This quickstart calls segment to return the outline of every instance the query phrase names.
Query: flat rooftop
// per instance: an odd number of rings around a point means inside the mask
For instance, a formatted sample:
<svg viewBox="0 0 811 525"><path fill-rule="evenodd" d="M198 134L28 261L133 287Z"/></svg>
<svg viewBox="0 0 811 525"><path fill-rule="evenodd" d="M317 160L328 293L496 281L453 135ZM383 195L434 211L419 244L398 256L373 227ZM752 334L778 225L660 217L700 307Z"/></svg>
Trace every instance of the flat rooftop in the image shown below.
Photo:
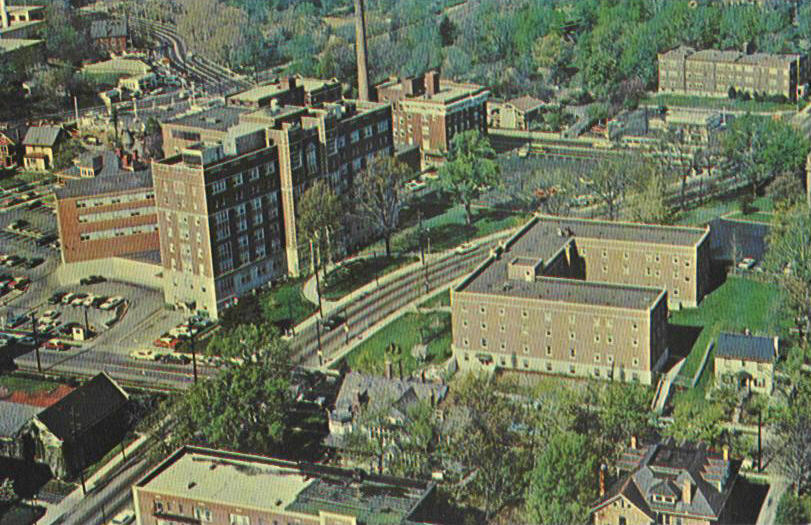
<svg viewBox="0 0 811 525"><path fill-rule="evenodd" d="M481 92L487 91L487 88L479 85L458 83L447 80L440 79L440 90L431 96L425 93L404 97L402 101L411 101L422 102L432 104L448 104L462 98L475 95ZM395 80L391 80L377 86L376 89L383 89L387 91L402 91L404 88L400 79Z"/></svg>
<svg viewBox="0 0 811 525"><path fill-rule="evenodd" d="M248 112L250 109L230 106L219 106L176 118L167 122L167 124L179 126L199 128L208 130L225 132L234 125L238 124L241 115Z"/></svg>
<svg viewBox="0 0 811 525"><path fill-rule="evenodd" d="M122 171L115 174L103 175L90 178L71 180L62 187L54 190L57 199L88 197L112 193L141 190L148 190L153 188L151 170L147 169L142 171L132 172Z"/></svg>
<svg viewBox="0 0 811 525"><path fill-rule="evenodd" d="M414 512L433 485L427 483L385 476L365 475L357 478L352 470L293 462L258 456L194 447L184 447L176 452L139 482L136 488L166 496L212 502L233 507L257 509L270 512L291 512L317 516L321 510L357 517L359 523L400 523Z"/></svg>

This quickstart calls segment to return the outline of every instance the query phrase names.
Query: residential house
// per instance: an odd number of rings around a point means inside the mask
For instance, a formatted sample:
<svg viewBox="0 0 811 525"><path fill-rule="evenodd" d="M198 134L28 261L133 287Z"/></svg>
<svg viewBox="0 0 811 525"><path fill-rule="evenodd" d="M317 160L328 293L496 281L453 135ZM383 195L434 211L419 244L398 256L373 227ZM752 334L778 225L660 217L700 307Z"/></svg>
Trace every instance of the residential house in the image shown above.
<svg viewBox="0 0 811 525"><path fill-rule="evenodd" d="M492 100L487 103L488 112L488 126L492 128L524 130L529 130L532 123L540 118L542 111L546 106L545 102L529 95L525 95L505 102Z"/></svg>
<svg viewBox="0 0 811 525"><path fill-rule="evenodd" d="M90 38L93 44L106 53L111 53L122 54L126 52L129 34L128 29L128 23L126 19L103 19L101 20L92 20L90 28Z"/></svg>
<svg viewBox="0 0 811 525"><path fill-rule="evenodd" d="M673 438L647 446L642 446L634 436L630 447L624 452L617 465L617 480L606 490L606 469L600 471L600 499L590 510L594 525L658 524L679 525L705 525L734 523L735 506L730 497L737 480L740 462L730 458L728 448L719 453L712 451L703 443L690 443L676 444Z"/></svg>
<svg viewBox="0 0 811 525"><path fill-rule="evenodd" d="M716 385L724 385L768 395L772 393L774 381L774 367L778 356L779 340L777 336L756 336L745 334L721 333L718 338L715 345L714 364Z"/></svg>
<svg viewBox="0 0 811 525"><path fill-rule="evenodd" d="M82 469L107 453L110 449L119 444L128 429L128 404L129 396L107 373L101 372L54 404L37 414L30 423L27 431L34 441L33 461L48 465L54 476L61 479L73 477Z"/></svg>
<svg viewBox="0 0 811 525"><path fill-rule="evenodd" d="M33 454L32 442L26 435L26 429L41 408L24 404L0 400L0 457L21 460L31 459Z"/></svg>
<svg viewBox="0 0 811 525"><path fill-rule="evenodd" d="M0 130L0 168L10 169L18 166L22 158L23 149L22 144L27 128L22 127Z"/></svg>
<svg viewBox="0 0 811 525"><path fill-rule="evenodd" d="M58 145L64 136L64 132L62 128L58 126L34 126L29 128L23 141L24 151L23 165L26 170L37 171L46 171L54 167L54 158Z"/></svg>

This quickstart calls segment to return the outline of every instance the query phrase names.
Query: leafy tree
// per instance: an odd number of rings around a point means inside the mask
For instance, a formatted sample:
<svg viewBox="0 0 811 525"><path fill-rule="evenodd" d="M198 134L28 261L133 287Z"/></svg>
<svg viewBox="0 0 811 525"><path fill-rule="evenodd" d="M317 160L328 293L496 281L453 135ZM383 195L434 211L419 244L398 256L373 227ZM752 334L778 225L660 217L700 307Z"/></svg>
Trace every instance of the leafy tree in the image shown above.
<svg viewBox="0 0 811 525"><path fill-rule="evenodd" d="M647 167L648 173L644 178L641 187L632 198L629 211L633 219L640 222L656 224L668 224L672 222L673 216L671 209L667 202L667 187L664 176L653 166L649 162Z"/></svg>
<svg viewBox="0 0 811 525"><path fill-rule="evenodd" d="M713 447L720 445L723 434L721 423L724 413L723 407L716 403L699 403L687 396L679 396L676 401L673 413L673 423L664 432L679 441L702 441Z"/></svg>
<svg viewBox="0 0 811 525"><path fill-rule="evenodd" d="M447 193L457 202L463 205L467 224L472 224L472 204L485 188L498 185L499 181L499 168L494 159L495 153L486 137L482 136L476 129L456 134L452 140L447 162L440 167L437 181L438 187Z"/></svg>
<svg viewBox="0 0 811 525"><path fill-rule="evenodd" d="M408 166L391 157L379 156L364 170L355 178L355 203L359 217L366 222L378 233L384 238L387 257L391 255L391 237L396 231L399 225L399 215L404 202L404 183L411 173Z"/></svg>
<svg viewBox="0 0 811 525"><path fill-rule="evenodd" d="M332 257L333 244L340 233L341 225L344 214L340 199L324 179L320 179L301 194L298 203L297 227L299 236L310 243L315 253L311 254L316 265L320 263L322 257L325 253L329 261Z"/></svg>
<svg viewBox="0 0 811 525"><path fill-rule="evenodd" d="M636 436L640 439L653 436L655 428L656 417L651 408L651 397L650 390L640 385L633 385L611 382L599 391L599 396L595 401L599 423L599 433L596 437L596 441L603 441L601 451L603 456L613 455L624 449L631 436Z"/></svg>
<svg viewBox="0 0 811 525"><path fill-rule="evenodd" d="M207 347L208 354L236 360L236 363L243 362L261 362L275 359L286 352L281 340L275 330L264 326L247 323L242 323L230 329L221 331L214 336Z"/></svg>
<svg viewBox="0 0 811 525"><path fill-rule="evenodd" d="M596 495L596 482L598 459L590 447L588 437L571 432L563 432L552 437L546 447L536 459L535 467L530 474L530 482L526 497L526 509L529 523L581 523L586 521L589 505Z"/></svg>
<svg viewBox="0 0 811 525"><path fill-rule="evenodd" d="M569 209L575 187L569 172L559 169L535 169L526 177L521 178L521 188L517 199L528 209L533 210L540 209L547 213L556 215L565 214Z"/></svg>
<svg viewBox="0 0 811 525"><path fill-rule="evenodd" d="M522 420L522 410L518 405L502 396L497 395L486 379L469 376L463 379L457 390L457 402L467 410L470 418L463 424L456 427L449 438L449 453L464 465L475 470L464 490L465 496L472 497L484 511L485 522L489 522L494 513L506 503L515 499L525 491L524 477L530 466L530 458L522 443L523 436L516 431L515 423Z"/></svg>
<svg viewBox="0 0 811 525"><path fill-rule="evenodd" d="M613 220L617 218L622 204L629 189L633 187L636 182L642 178L649 169L638 158L626 155L619 155L598 165L592 173L590 188L592 192L605 207L609 218Z"/></svg>
<svg viewBox="0 0 811 525"><path fill-rule="evenodd" d="M811 388L805 378L799 389L799 393L790 399L783 412L779 417L775 429L775 433L779 441L777 460L778 468L794 486L794 493L798 496L808 488L811 477Z"/></svg>
<svg viewBox="0 0 811 525"><path fill-rule="evenodd" d="M15 502L18 497L14 488L14 484L12 478L7 478L0 482L0 509L4 505L8 505Z"/></svg>
<svg viewBox="0 0 811 525"><path fill-rule="evenodd" d="M723 150L730 168L736 173L740 173L751 183L753 195L760 191L764 183L777 175L785 173L799 176L802 172L809 149L809 143L804 137L787 123L759 117L748 114L734 120L723 139Z"/></svg>
<svg viewBox="0 0 811 525"><path fill-rule="evenodd" d="M807 336L811 331L811 249L811 212L805 203L799 203L791 207L778 210L773 219L773 224L768 237L768 249L763 266L772 272L782 274L780 282L785 298L785 305L803 324L803 333Z"/></svg>
<svg viewBox="0 0 811 525"><path fill-rule="evenodd" d="M784 492L778 503L775 516L775 521L776 525L795 525L801 523L807 523L810 518L801 498L788 491Z"/></svg>
<svg viewBox="0 0 811 525"><path fill-rule="evenodd" d="M263 453L278 451L283 441L288 422L290 373L289 351L286 345L277 335L249 325L242 325L223 338L228 344L220 343L221 353L230 357L239 357L243 361L231 363L214 378L196 384L183 395L175 412L174 441L199 443L209 446Z"/></svg>
<svg viewBox="0 0 811 525"><path fill-rule="evenodd" d="M444 15L440 23L439 28L439 33L443 47L448 47L454 44L456 36L457 29L455 25L449 18L447 15Z"/></svg>
<svg viewBox="0 0 811 525"><path fill-rule="evenodd" d="M78 65L85 58L89 58L93 56L92 46L88 46L85 35L87 30L85 23L80 17L76 15L76 11L63 2L51 2L45 9L45 22L40 31L45 43L46 51L49 57L54 57L70 64Z"/></svg>

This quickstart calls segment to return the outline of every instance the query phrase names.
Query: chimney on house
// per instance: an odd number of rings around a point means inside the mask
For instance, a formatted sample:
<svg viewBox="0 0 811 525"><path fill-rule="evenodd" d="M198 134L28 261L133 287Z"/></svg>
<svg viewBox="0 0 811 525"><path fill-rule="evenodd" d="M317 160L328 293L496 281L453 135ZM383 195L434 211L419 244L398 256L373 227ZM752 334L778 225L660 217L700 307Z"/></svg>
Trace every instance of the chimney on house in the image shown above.
<svg viewBox="0 0 811 525"><path fill-rule="evenodd" d="M605 496L606 490L606 481L605 477L607 468L605 464L601 464L599 472L599 495L601 498Z"/></svg>
<svg viewBox="0 0 811 525"><path fill-rule="evenodd" d="M425 75L424 84L426 95L432 96L438 93L440 89L440 74L439 70L434 69L429 71Z"/></svg>
<svg viewBox="0 0 811 525"><path fill-rule="evenodd" d="M638 442L637 437L636 435L632 435L631 438L631 448L635 450L638 448Z"/></svg>
<svg viewBox="0 0 811 525"><path fill-rule="evenodd" d="M691 504L692 500L692 491L693 489L692 484L689 478L685 478L683 483L682 492L682 501L686 504Z"/></svg>
<svg viewBox="0 0 811 525"><path fill-rule="evenodd" d="M4 28L4 29L9 27L9 21L7 8L6 4L6 0L0 0L0 27Z"/></svg>
<svg viewBox="0 0 811 525"><path fill-rule="evenodd" d="M385 369L385 370L384 374L386 379L392 379L392 375L393 370L392 363L390 359L386 359L384 363Z"/></svg>
<svg viewBox="0 0 811 525"><path fill-rule="evenodd" d="M722 447L723 459L726 462L730 461L729 460L729 446L727 445L725 445Z"/></svg>
<svg viewBox="0 0 811 525"><path fill-rule="evenodd" d="M367 49L364 0L354 0L355 14L356 52L358 75L358 96L360 100L370 101L369 88Z"/></svg>

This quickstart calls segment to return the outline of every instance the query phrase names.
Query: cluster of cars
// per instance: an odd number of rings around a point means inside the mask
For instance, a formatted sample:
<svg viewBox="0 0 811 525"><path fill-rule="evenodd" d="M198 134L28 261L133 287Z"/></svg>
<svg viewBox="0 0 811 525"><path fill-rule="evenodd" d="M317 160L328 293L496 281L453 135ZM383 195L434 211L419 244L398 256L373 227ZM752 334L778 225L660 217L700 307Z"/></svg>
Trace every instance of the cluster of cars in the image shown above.
<svg viewBox="0 0 811 525"><path fill-rule="evenodd" d="M166 332L153 342L155 347L173 350L182 342L189 339L193 336L195 336L213 326L214 322L209 318L202 316L193 316L187 321L182 323Z"/></svg>
<svg viewBox="0 0 811 525"><path fill-rule="evenodd" d="M0 298L14 290L23 292L27 289L31 282L29 278L22 276L14 277L7 273L3 274L0 274Z"/></svg>
<svg viewBox="0 0 811 525"><path fill-rule="evenodd" d="M32 348L36 347L38 343L36 339L30 336L20 337L15 336L10 334L0 333L0 349L15 345L19 345Z"/></svg>
<svg viewBox="0 0 811 525"><path fill-rule="evenodd" d="M44 262L44 258L38 257L27 258L13 254L0 254L0 265L8 267L23 266L27 268L32 269L38 266Z"/></svg>
<svg viewBox="0 0 811 525"><path fill-rule="evenodd" d="M105 296L82 292L57 292L48 299L48 303L52 305L69 305L75 307L95 308L104 311L113 310L125 302L125 298L118 296Z"/></svg>

